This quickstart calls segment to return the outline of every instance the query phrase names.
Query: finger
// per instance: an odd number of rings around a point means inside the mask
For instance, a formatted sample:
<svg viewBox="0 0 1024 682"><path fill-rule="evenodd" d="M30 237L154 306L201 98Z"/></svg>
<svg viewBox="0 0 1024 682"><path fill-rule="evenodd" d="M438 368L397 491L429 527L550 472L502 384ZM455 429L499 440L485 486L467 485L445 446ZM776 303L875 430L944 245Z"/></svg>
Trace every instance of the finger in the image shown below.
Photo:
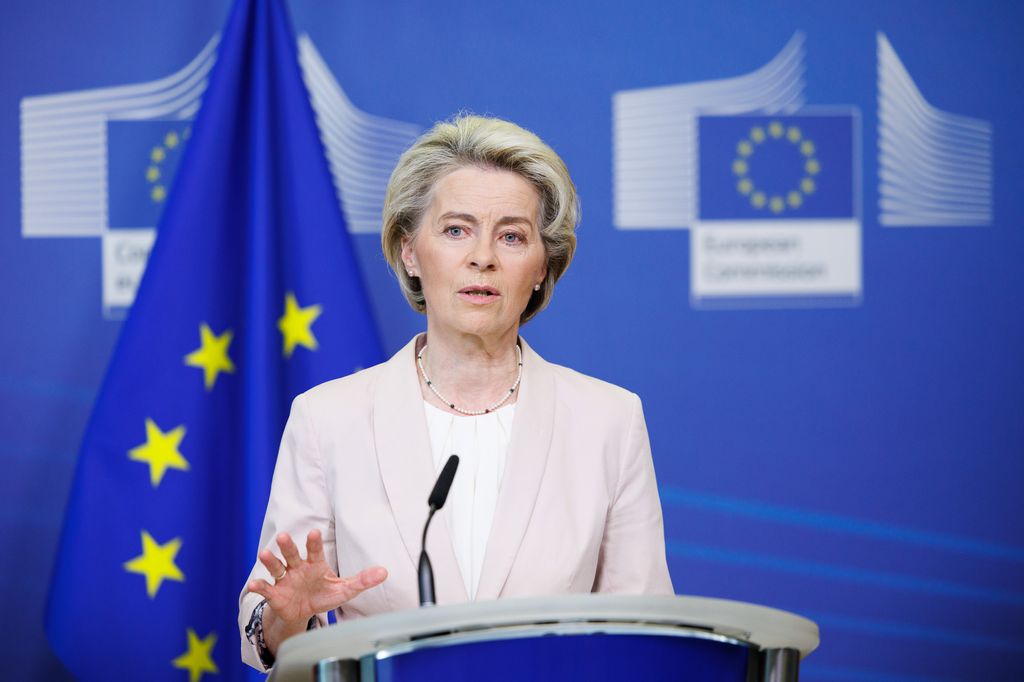
<svg viewBox="0 0 1024 682"><path fill-rule="evenodd" d="M260 595L269 602L273 600L276 592L273 586L266 581L261 579L255 579L250 581L247 588L250 593L255 593Z"/></svg>
<svg viewBox="0 0 1024 682"><path fill-rule="evenodd" d="M365 569L356 575L346 579L346 586L351 592L351 598L353 598L363 591L367 590L380 584L388 577L388 572L383 566L377 566Z"/></svg>
<svg viewBox="0 0 1024 682"><path fill-rule="evenodd" d="M297 547L291 537L286 533L280 533L277 537L278 544L287 566L298 566L302 561Z"/></svg>
<svg viewBox="0 0 1024 682"><path fill-rule="evenodd" d="M311 562L324 562L326 561L322 536L319 530L313 530L308 534L306 543L307 555L307 560Z"/></svg>
<svg viewBox="0 0 1024 682"><path fill-rule="evenodd" d="M270 575L276 580L281 579L286 572L286 566L274 553L266 549L259 553L258 558Z"/></svg>

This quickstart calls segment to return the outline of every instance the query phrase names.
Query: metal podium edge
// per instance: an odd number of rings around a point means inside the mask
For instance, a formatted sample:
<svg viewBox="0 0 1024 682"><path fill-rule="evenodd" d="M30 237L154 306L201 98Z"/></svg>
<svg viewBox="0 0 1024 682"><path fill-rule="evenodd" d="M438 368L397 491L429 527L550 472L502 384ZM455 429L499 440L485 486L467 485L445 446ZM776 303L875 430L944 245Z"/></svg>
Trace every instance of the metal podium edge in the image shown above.
<svg viewBox="0 0 1024 682"><path fill-rule="evenodd" d="M806 618L770 607L727 600L688 596L637 596L594 594L578 594L552 597L508 599L415 609L344 621L335 626L309 632L286 640L278 653L278 662L271 673L270 682L308 682L314 662L324 659L360 659L369 654L402 646L415 640L535 624L578 623L626 623L686 627L751 644L761 649L787 649L799 651L801 659L819 646L818 626Z"/></svg>

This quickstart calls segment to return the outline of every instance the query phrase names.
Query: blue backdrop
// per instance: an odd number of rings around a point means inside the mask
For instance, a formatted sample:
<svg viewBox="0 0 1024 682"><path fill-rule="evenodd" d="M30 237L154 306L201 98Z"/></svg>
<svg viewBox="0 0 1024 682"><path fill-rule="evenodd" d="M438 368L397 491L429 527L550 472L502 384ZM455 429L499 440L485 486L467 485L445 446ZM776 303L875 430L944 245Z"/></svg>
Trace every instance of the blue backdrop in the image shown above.
<svg viewBox="0 0 1024 682"><path fill-rule="evenodd" d="M802 613L820 622L823 646L804 665L807 680L935 680L1018 679L1024 676L1024 508L1024 298L1022 177L1021 8L1011 3L930 2L754 3L447 3L443 9L371 2L289 2L303 64L387 353L395 351L424 324L406 305L381 256L372 218L388 161L417 130L462 109L509 118L539 133L564 157L580 190L584 212L578 255L548 310L522 332L547 359L628 387L643 397L665 509L670 568L678 592L759 602ZM43 636L41 613L78 446L160 207L158 186L172 174L177 157L163 136L193 116L228 2L110 2L20 5L0 10L7 37L0 45L0 291L5 302L0 343L0 543L5 547L0 596L6 606L5 668L18 679L62 679ZM778 183L782 208L773 216L770 192L758 222L720 225L699 209L709 179L701 175L712 144L701 133L712 116L764 115L765 144L746 126L735 135L767 150L777 120L784 141L802 117L839 112L855 129L841 154L825 158L833 138L815 140L823 175L841 159L854 205L838 223L802 222L786 191L803 177ZM151 145L123 121L166 121ZM739 182L775 172L752 160L723 183ZM379 132L359 141L346 134L355 119ZM221 665L234 665L234 645L226 641L214 655ZM818 277L779 279L797 265ZM793 146L820 134L811 122Z"/></svg>

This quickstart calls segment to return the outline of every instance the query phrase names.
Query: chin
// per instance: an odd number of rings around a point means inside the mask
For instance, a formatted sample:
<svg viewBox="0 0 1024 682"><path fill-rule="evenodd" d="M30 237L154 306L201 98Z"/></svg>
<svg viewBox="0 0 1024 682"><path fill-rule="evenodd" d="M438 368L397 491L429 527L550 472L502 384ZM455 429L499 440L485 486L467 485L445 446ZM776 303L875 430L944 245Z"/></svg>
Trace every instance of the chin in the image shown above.
<svg viewBox="0 0 1024 682"><path fill-rule="evenodd" d="M509 324L507 320L503 320L495 319L493 315L467 315L462 317L454 327L461 333L484 337L498 335L504 333L514 326Z"/></svg>

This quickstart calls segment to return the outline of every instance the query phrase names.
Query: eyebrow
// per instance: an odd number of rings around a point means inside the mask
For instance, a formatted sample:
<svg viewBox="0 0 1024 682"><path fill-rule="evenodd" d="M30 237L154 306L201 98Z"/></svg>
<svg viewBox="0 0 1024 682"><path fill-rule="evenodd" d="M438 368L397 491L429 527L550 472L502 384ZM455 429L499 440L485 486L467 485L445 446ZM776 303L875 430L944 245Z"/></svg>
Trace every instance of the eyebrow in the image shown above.
<svg viewBox="0 0 1024 682"><path fill-rule="evenodd" d="M441 221L453 219L462 220L474 224L478 223L477 218L471 214L453 211L449 211L440 216ZM504 216L497 221L497 225L501 225L525 223L532 227L533 223L528 218L520 216Z"/></svg>

